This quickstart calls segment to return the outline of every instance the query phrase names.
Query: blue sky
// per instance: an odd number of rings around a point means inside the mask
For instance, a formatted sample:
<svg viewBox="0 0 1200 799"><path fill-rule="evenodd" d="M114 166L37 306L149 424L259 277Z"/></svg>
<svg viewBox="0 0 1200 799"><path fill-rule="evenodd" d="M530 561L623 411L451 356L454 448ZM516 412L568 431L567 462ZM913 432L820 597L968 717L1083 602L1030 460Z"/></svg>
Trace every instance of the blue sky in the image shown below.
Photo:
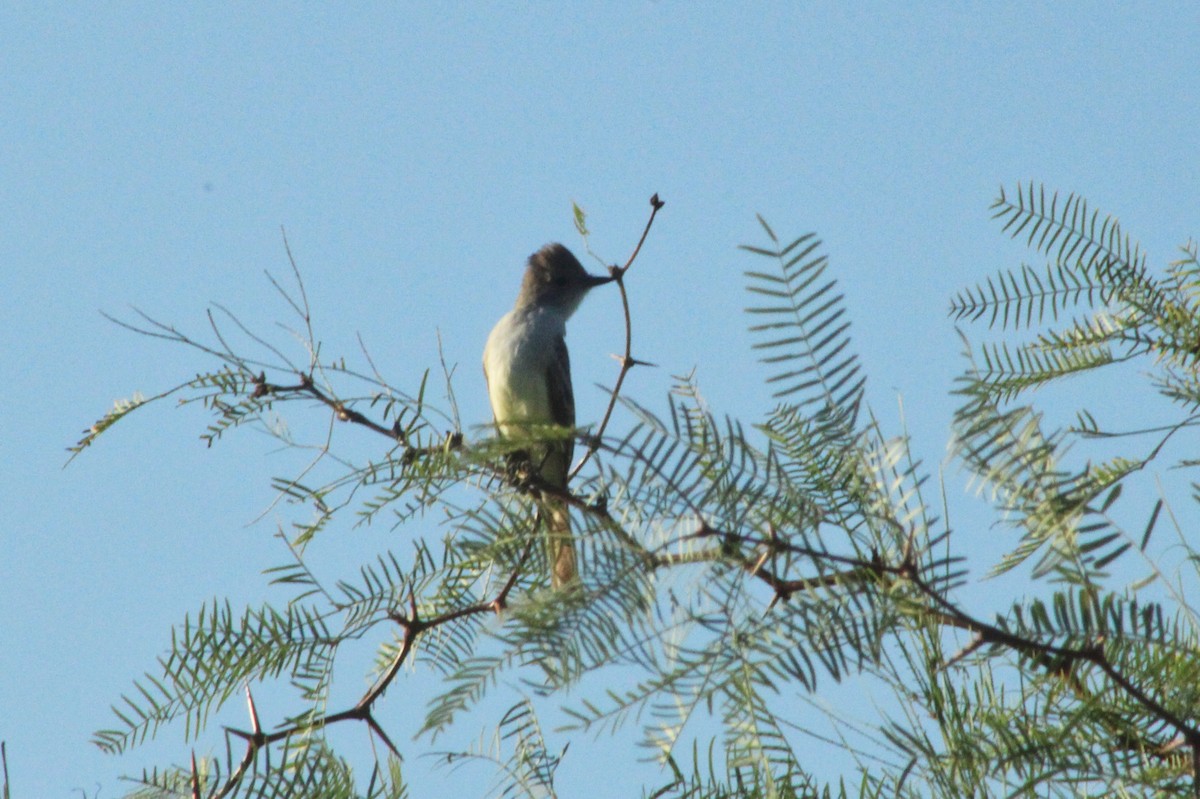
<svg viewBox="0 0 1200 799"><path fill-rule="evenodd" d="M693 369L714 410L753 420L772 404L745 332L743 270L760 266L734 248L763 241L754 215L761 212L784 237L819 231L846 295L875 410L894 421L898 395L924 458L942 459L961 344L944 312L954 290L1034 256L1002 238L987 209L999 186L1035 178L1117 215L1160 266L1196 233L1200 188L1200 8L1193 4L705 4L624 2L613 4L249 4L9 3L0 8L0 343L5 356L0 453L8 510L0 535L0 739L7 740L14 797L119 794L118 774L186 757L180 740L119 760L100 755L87 739L110 721L108 707L167 644L170 627L213 595L253 602L265 595L260 570L281 561L271 516L250 527L272 498L267 478L293 462L268 439L250 432L209 451L198 438L207 420L196 410L152 410L115 431L64 471L65 448L118 398L159 390L209 365L191 353L126 333L101 317L135 307L199 333L212 300L266 329L286 313L262 272L287 275L281 225L304 276L326 355L358 356L356 334L394 385L411 387L436 360L439 330L467 425L489 420L478 357L490 326L512 303L524 257L548 240L576 246L570 202L588 209L594 249L614 262L635 242L655 191L667 202L629 282L638 356L661 366L631 375L630 396L659 407L672 377ZM616 293L593 296L572 322L570 339L581 422L599 416L621 337ZM348 549L378 550L393 531L345 532Z"/></svg>

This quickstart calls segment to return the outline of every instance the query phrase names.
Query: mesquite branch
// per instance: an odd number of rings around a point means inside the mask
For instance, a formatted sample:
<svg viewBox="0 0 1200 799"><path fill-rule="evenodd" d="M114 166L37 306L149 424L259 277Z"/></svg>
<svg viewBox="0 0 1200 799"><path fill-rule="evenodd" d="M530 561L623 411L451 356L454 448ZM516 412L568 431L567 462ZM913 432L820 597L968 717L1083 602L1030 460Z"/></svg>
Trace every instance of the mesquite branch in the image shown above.
<svg viewBox="0 0 1200 799"><path fill-rule="evenodd" d="M503 611L531 552L537 536L530 536L515 567L504 584L492 599L424 618L420 615L416 596L410 593L408 609L391 612L387 617L403 630L400 647L383 673L352 707L288 726L267 734L261 728L256 706L248 686L246 691L251 730L227 729L229 734L245 741L246 750L238 766L221 787L211 795L211 799L221 799L233 793L259 753L267 747L295 736L346 721L359 721L365 723L372 734L378 738L394 756L400 758L401 753L374 716L374 705L385 693L411 654L419 636L446 624L470 616ZM198 796L199 776L193 754L192 765L193 793Z"/></svg>
<svg viewBox="0 0 1200 799"><path fill-rule="evenodd" d="M655 572L706 564L730 566L758 586L770 613L780 613L807 592L838 592L860 596L885 593L897 598L899 611L948 631L962 630L971 640L959 653L937 665L946 670L978 652L1004 650L1072 690L1085 704L1096 700L1086 681L1091 666L1107 680L1106 690L1118 692L1159 723L1154 734L1169 734L1169 740L1140 740L1121 729L1118 717L1111 724L1113 746L1165 759L1189 758L1200 798L1200 725L1172 710L1167 700L1156 696L1154 685L1138 685L1101 634L1068 646L1048 632L1040 637L1015 632L970 613L957 604L936 571L941 564L924 560L929 550L918 546L915 531L904 531L894 519L872 519L891 526L896 546L892 552L835 552L798 542L806 539L770 527L764 532L722 528L710 521L710 512L652 458L604 440L629 370L645 362L633 357L632 323L625 276L637 258L663 202L655 195L649 200L652 209L637 244L623 266L608 267L620 292L624 322L624 345L616 380L595 433L581 437L586 452L570 473L574 478L597 452L634 459L671 493L681 516L700 520L695 531L683 538L706 542L678 552L673 541L650 548L610 512L605 497L592 501L563 488L545 484L535 473L516 478L500 463L472 461L460 431L449 432L440 444L430 444L420 398L401 397L406 410L390 422L387 410L379 422L356 408L365 399L340 400L326 379L328 371L351 376L344 366L322 367L317 360L309 310L302 283L297 301L275 284L303 321L309 347L309 363L297 366L218 305L216 309L279 360L268 364L237 356L210 311L209 320L219 346L208 347L142 315L152 326L137 332L188 344L224 361L229 382L189 383L158 396L157 400L184 388L212 390L202 398L229 421L268 407L274 400L312 400L329 409L335 419L369 430L397 446L387 454L389 462L404 467L421 457L459 450L466 470L452 473L461 481L468 472L517 484L518 490L556 497L590 517L639 559L632 568ZM246 690L250 729L227 729L228 737L245 742L245 752L210 798L233 795L259 756L275 744L342 722L358 721L397 758L401 753L375 717L377 704L409 661L421 635L458 620L488 613L502 614L528 563L538 531L532 531L500 589L482 601L427 616L419 610L420 598L410 589L406 607L391 608L385 619L399 628L399 644L379 676L351 707L305 718L268 733L262 729L253 696ZM200 799L200 776L192 757L192 795ZM298 376L295 383L268 381L268 373ZM79 443L81 449L105 428L103 423ZM397 397L380 379L373 380L392 400ZM811 520L787 520L795 530L810 524ZM230 393L238 398L236 407L224 403ZM299 272L287 251L299 284Z"/></svg>
<svg viewBox="0 0 1200 799"><path fill-rule="evenodd" d="M619 357L620 368L604 414L596 431L589 439L589 443L584 456L571 471L569 477L574 477L585 465L597 448L608 426L626 376L635 365L650 365L646 362L636 359L632 355L632 324L628 296L624 281L625 276L637 257L659 211L665 205L656 192L650 199L651 212L641 235L633 251L623 266L611 266L609 270L617 283L622 303L625 337L623 354Z"/></svg>

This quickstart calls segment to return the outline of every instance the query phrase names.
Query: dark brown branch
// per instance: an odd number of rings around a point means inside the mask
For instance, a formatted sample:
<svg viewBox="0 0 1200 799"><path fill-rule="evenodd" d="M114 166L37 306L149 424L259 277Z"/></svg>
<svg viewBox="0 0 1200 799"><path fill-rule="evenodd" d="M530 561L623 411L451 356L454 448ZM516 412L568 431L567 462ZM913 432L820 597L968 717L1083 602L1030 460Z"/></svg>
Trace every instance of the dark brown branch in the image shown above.
<svg viewBox="0 0 1200 799"><path fill-rule="evenodd" d="M1134 683L1111 662L1105 653L1103 636L1082 647L1059 646L1023 637L976 618L959 608L922 577L914 556L910 551L899 564L889 564L877 555L869 559L830 553L780 540L774 536L766 539L717 530L703 525L694 537L720 536L728 541L802 555L816 561L830 561L853 567L848 571L833 575L791 581L781 580L760 566L765 558L756 559L753 563L743 560L743 565L749 573L775 590L777 599L786 597L791 591L809 587L814 579L818 585L830 585L839 580L884 579L900 579L912 586L932 603L927 609L932 619L942 625L972 632L976 637L970 648L975 649L988 644L1002 646L1028 657L1043 668L1067 680L1074 690L1086 693L1086 689L1074 674L1072 663L1085 662L1095 665L1119 688L1150 714L1173 728L1196 755L1200 750L1200 729L1175 713ZM1160 751L1162 746L1136 742L1139 750ZM727 556L726 546L711 550L713 557ZM1200 782L1200 771L1193 768L1193 775ZM657 561L670 566L671 560Z"/></svg>
<svg viewBox="0 0 1200 799"><path fill-rule="evenodd" d="M1105 655L1102 639L1082 648L1060 646L1022 637L972 616L951 602L921 576L910 534L906 541L904 556L899 564L889 564L877 553L869 559L858 556L842 555L782 540L773 533L767 538L741 535L712 527L703 522L692 538L721 537L722 544L704 552L685 555L647 553L650 568L668 567L701 561L716 561L730 558L730 543L762 548L763 554L753 559L741 558L742 567L751 576L762 581L776 593L772 605L798 592L820 587L894 579L904 580L933 603L929 610L936 623L974 633L977 640L973 648L989 644L1002 646L1027 656L1047 670L1059 673L1078 691L1084 688L1074 676L1068 664L1088 661L1097 666L1122 690L1150 713L1170 726L1196 751L1200 751L1200 729L1172 712L1129 680ZM849 568L833 574L793 579L782 579L763 566L773 552L788 552L819 562L836 563ZM605 508L594 506L567 491L539 485L540 490L566 500L572 506L593 514L613 525L617 524ZM1200 771L1195 771L1196 778L1200 781Z"/></svg>
<svg viewBox="0 0 1200 799"><path fill-rule="evenodd" d="M239 765L219 791L213 795L213 799L224 799L236 788L259 752L278 742L300 733L311 732L343 721L361 721L379 738L394 756L401 757L400 751L374 717L372 711L375 703L386 691L413 650L416 640L422 633L464 617L503 610L528 560L537 536L530 536L515 567L497 594L491 599L443 613L428 619L420 618L415 595L409 596L409 607L406 613L394 611L388 617L405 630L400 648L386 670L353 707L294 724L268 734L262 731L254 701L247 686L247 698L251 724L250 732L227 727L229 733L246 741L246 751ZM193 776L197 773L193 762Z"/></svg>
<svg viewBox="0 0 1200 799"><path fill-rule="evenodd" d="M300 382L296 385L282 385L267 383L264 372L254 379L255 388L250 396L257 398L271 395L290 394L306 394L328 406L339 420L355 423L396 441L404 443L406 436L402 431L395 428L387 428L346 405L343 401L333 398L317 387L308 373L299 373Z"/></svg>
<svg viewBox="0 0 1200 799"><path fill-rule="evenodd" d="M405 447L400 459L402 464L410 463L419 457L428 456L462 448L464 440L462 432L450 432L440 444L427 447L413 447L408 444L409 431L404 428L398 418L390 428L384 426L351 407L345 402L332 397L316 386L310 375L303 373L298 374L300 382L294 385L282 385L267 382L264 372L253 378L254 388L250 396L257 399L268 396L298 394L313 398L330 408L338 420L359 425L399 443Z"/></svg>

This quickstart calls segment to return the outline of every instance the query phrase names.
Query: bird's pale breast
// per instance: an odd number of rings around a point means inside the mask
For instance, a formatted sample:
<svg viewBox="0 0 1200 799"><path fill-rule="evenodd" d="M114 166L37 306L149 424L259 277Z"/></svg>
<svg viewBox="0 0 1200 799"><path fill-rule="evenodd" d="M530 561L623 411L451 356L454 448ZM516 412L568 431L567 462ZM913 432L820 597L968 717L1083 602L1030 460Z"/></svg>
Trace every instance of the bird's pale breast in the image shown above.
<svg viewBox="0 0 1200 799"><path fill-rule="evenodd" d="M546 424L553 423L553 416L547 389L546 372L554 355L556 339L565 334L565 321L558 315L544 310L532 311L513 311L502 317L490 334L484 353L484 365L493 414L502 432L519 433L505 428L519 423Z"/></svg>

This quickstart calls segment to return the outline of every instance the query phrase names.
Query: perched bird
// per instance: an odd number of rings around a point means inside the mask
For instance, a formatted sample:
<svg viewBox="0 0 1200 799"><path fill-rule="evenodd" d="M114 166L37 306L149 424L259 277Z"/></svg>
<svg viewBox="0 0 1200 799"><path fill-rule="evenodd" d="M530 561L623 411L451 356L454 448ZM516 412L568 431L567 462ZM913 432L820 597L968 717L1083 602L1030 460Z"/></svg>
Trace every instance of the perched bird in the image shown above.
<svg viewBox="0 0 1200 799"><path fill-rule="evenodd" d="M574 428L576 420L568 351L565 341L566 323L591 288L612 281L612 277L590 275L566 247L554 242L530 256L515 306L497 322L490 334L483 353L483 367L495 423L501 436L518 437L537 436L539 426L554 425ZM552 586L561 588L576 579L578 573L567 503L560 497L544 496L539 503L547 535ZM528 454L530 467L547 486L565 490L574 447L572 437L536 445Z"/></svg>

